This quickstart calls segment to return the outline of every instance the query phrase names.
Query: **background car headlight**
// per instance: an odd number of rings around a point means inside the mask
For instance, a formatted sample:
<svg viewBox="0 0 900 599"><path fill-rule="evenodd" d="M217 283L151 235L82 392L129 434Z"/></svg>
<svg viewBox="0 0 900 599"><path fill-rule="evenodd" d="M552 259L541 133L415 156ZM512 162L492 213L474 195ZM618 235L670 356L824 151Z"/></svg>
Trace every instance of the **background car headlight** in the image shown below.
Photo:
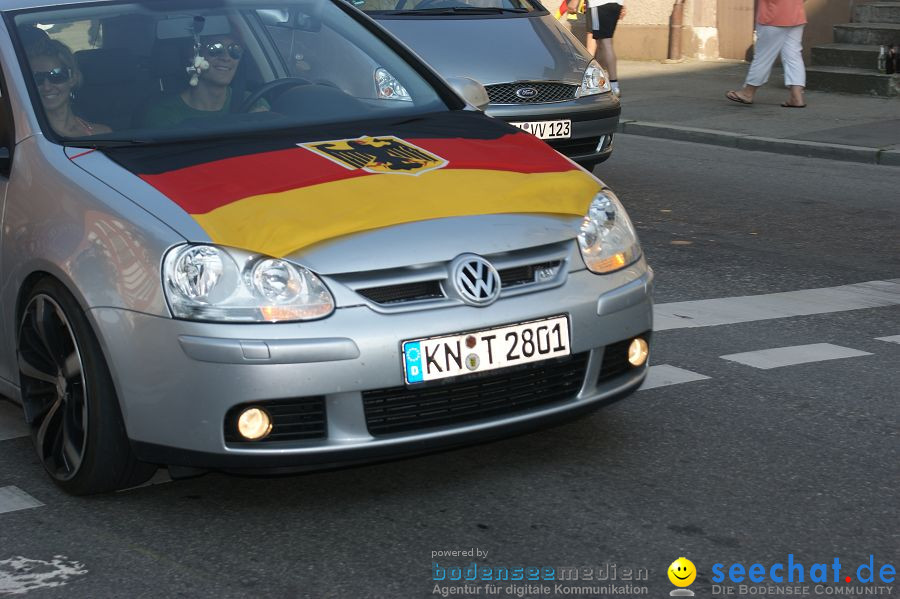
<svg viewBox="0 0 900 599"><path fill-rule="evenodd" d="M374 76L378 98L387 100L412 101L411 97L405 88L390 72L381 67L375 70Z"/></svg>
<svg viewBox="0 0 900 599"><path fill-rule="evenodd" d="M611 87L607 76L604 70L596 60L592 60L583 75L583 82L577 93L576 97L580 97L602 93L611 91Z"/></svg>
<svg viewBox="0 0 900 599"><path fill-rule="evenodd" d="M285 260L262 256L241 250L204 244L178 246L169 251L164 260L163 276L166 298L175 317L195 320L241 322L270 322L308 320L325 317L334 312L334 299L322 281L308 269Z"/></svg>
<svg viewBox="0 0 900 599"><path fill-rule="evenodd" d="M590 271L601 274L613 272L629 265L640 257L641 249L633 226L623 206L611 191L603 190L595 196L581 225L578 241L584 261Z"/></svg>

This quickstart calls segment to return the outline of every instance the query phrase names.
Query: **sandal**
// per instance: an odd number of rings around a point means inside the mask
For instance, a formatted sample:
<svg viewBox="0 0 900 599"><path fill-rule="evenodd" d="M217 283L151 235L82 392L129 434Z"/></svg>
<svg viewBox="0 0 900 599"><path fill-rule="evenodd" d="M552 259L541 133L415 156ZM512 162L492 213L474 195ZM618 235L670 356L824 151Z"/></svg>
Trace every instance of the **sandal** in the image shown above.
<svg viewBox="0 0 900 599"><path fill-rule="evenodd" d="M726 93L726 98L732 101L742 104L748 105L752 105L754 101L749 101L743 98L735 91L731 90Z"/></svg>

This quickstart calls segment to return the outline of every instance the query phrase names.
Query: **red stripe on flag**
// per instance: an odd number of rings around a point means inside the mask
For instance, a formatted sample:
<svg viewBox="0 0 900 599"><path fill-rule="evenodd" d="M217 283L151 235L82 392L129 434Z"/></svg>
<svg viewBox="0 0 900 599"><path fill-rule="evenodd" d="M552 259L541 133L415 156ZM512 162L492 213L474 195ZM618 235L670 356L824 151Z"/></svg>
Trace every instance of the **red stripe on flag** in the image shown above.
<svg viewBox="0 0 900 599"><path fill-rule="evenodd" d="M174 201L188 213L203 214L246 197L279 192L353 178L373 175L361 169L347 168L308 149L299 147L288 149L247 155L205 163L156 175L139 175L148 183ZM445 168L492 170L531 173L564 172L575 168L568 160L551 149L542 141L527 133L522 132L506 135L494 140L459 138L422 139L405 139L449 162Z"/></svg>

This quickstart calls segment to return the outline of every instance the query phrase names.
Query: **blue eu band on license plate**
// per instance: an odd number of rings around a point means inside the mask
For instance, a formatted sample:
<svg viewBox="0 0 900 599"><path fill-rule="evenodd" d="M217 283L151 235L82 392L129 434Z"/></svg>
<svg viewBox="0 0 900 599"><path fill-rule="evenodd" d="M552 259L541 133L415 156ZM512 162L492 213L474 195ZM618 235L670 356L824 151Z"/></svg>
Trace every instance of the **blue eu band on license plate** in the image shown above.
<svg viewBox="0 0 900 599"><path fill-rule="evenodd" d="M564 315L545 319L459 334L407 341L402 344L405 379L407 384L412 384L492 370L569 355L570 347L568 318Z"/></svg>
<svg viewBox="0 0 900 599"><path fill-rule="evenodd" d="M423 381L423 377L421 353L421 342L416 341L404 344L404 354L406 378L408 383L415 383Z"/></svg>

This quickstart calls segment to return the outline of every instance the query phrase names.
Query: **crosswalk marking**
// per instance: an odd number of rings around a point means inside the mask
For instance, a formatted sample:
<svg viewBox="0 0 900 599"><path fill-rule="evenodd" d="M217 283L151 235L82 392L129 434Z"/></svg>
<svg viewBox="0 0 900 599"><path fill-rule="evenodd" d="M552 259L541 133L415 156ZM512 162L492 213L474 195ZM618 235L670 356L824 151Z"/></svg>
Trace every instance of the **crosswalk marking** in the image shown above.
<svg viewBox="0 0 900 599"><path fill-rule="evenodd" d="M654 331L688 328L712 326L860 309L900 305L900 278L833 287L749 296L743 296L659 304L654 307Z"/></svg>
<svg viewBox="0 0 900 599"><path fill-rule="evenodd" d="M760 369L770 369L787 366L837 359L872 355L871 353L826 343L811 344L776 348L719 356L723 359L736 362Z"/></svg>
<svg viewBox="0 0 900 599"><path fill-rule="evenodd" d="M649 367L647 377L639 390L646 390L664 386L709 379L711 377L687 370L666 364Z"/></svg>
<svg viewBox="0 0 900 599"><path fill-rule="evenodd" d="M0 399L0 441L28 436L29 432L27 426L24 421L22 412L20 408L10 402Z"/></svg>
<svg viewBox="0 0 900 599"><path fill-rule="evenodd" d="M43 506L44 504L15 486L5 486L0 488L0 513L10 512Z"/></svg>
<svg viewBox="0 0 900 599"><path fill-rule="evenodd" d="M892 335L894 336L879 337L875 339L877 340L899 344L900 344L900 335Z"/></svg>

